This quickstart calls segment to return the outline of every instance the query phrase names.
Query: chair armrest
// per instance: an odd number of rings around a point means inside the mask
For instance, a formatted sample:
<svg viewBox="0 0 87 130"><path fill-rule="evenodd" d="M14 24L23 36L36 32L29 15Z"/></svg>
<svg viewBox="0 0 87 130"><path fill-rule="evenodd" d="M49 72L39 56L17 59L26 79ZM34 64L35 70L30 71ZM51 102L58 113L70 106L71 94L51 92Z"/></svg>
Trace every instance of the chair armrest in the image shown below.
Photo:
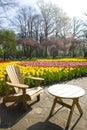
<svg viewBox="0 0 87 130"><path fill-rule="evenodd" d="M34 77L24 76L24 78L28 78L34 80L35 80L36 83L35 84L36 87L40 86L40 81L43 81L44 79L45 78Z"/></svg>
<svg viewBox="0 0 87 130"><path fill-rule="evenodd" d="M22 89L26 89L30 86L23 84L15 84L8 82L6 82L7 85L15 87Z"/></svg>
<svg viewBox="0 0 87 130"><path fill-rule="evenodd" d="M45 78L34 77L24 76L24 78L27 78L39 81L43 81L44 79Z"/></svg>

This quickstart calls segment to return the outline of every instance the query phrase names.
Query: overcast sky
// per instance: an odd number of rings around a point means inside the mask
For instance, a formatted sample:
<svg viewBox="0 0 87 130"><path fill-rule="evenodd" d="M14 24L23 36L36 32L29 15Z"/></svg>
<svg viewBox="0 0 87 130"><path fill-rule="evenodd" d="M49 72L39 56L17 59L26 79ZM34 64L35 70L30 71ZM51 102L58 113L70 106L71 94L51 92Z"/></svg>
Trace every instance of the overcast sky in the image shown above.
<svg viewBox="0 0 87 130"><path fill-rule="evenodd" d="M87 0L43 0L46 2L53 2L51 3L56 4L61 8L62 8L64 12L66 12L69 17L71 17L75 16L80 17L84 16L84 13L87 12ZM37 0L18 0L21 6L22 5L29 5L27 4L31 5L30 4L34 5L36 1L39 1Z"/></svg>
<svg viewBox="0 0 87 130"><path fill-rule="evenodd" d="M80 18L84 20L87 20L87 17L83 14L86 13L87 13L87 0L44 0L46 3L51 2L53 4L59 5L57 6L60 8L62 8L65 13L71 18L76 17ZM35 6L38 0L16 0L19 4L19 6L23 7L27 5L28 6L33 5L31 6ZM16 8L12 8L14 9L8 11L7 13L8 19L12 19L14 16L16 12L17 14ZM7 27L9 23L10 22L5 22L5 24L3 23L5 27Z"/></svg>

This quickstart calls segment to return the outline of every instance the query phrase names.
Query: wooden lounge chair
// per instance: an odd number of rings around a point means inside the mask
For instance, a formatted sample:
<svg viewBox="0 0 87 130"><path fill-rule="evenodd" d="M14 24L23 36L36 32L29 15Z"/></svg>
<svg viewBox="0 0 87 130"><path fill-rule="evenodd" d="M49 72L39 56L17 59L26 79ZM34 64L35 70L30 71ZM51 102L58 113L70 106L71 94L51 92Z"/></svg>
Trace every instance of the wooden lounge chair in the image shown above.
<svg viewBox="0 0 87 130"><path fill-rule="evenodd" d="M6 94L3 99L3 103L12 102L17 103L21 103L19 102L23 103L23 108L25 109L27 108L27 104L26 102L30 100L32 100L36 97L37 97L37 101L41 100L40 99L40 95L43 91L43 89L44 88L40 87L40 81L44 80L43 78L31 77L26 77L24 78L29 78L31 81L31 79L36 81L36 83L35 87L31 88L29 88L29 86L25 84L24 85L24 80L20 72L20 70L18 66L12 65L8 65L7 67L6 65L6 70L7 74L6 78L7 80L9 76L10 81L6 81L6 92L5 92ZM9 86L13 88L15 90L15 94L9 94Z"/></svg>

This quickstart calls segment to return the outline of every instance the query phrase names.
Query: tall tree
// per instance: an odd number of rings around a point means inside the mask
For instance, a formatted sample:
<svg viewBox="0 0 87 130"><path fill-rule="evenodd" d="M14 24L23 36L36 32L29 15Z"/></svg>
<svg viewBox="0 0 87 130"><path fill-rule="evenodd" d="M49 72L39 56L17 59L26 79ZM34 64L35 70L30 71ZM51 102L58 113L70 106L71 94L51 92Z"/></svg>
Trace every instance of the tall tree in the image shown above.
<svg viewBox="0 0 87 130"><path fill-rule="evenodd" d="M15 41L16 43L16 38L14 32L9 30L1 30L0 33L0 46L2 50L3 54L4 61L5 60L7 56L9 59L10 55L12 57L13 56L14 57L16 46Z"/></svg>
<svg viewBox="0 0 87 130"><path fill-rule="evenodd" d="M80 38L84 36L83 35L84 24L82 20L76 17L72 17L74 18L71 20L71 30L72 36L76 38Z"/></svg>
<svg viewBox="0 0 87 130"><path fill-rule="evenodd" d="M34 40L33 40L30 38L20 38L17 40L17 44L21 45L22 49L23 49L24 57L26 57L31 59L32 57L32 52L35 50L37 50L38 43Z"/></svg>
<svg viewBox="0 0 87 130"><path fill-rule="evenodd" d="M83 34L83 38L85 42L86 45L84 46L87 46L87 21L86 23L87 20L85 20L84 23ZM87 13L84 14L87 19Z"/></svg>
<svg viewBox="0 0 87 130"><path fill-rule="evenodd" d="M46 3L43 1L44 2L40 1L39 1L38 5L43 19L43 23L45 38L50 37L48 36L56 35L56 37L59 36L63 37L63 36L65 37L66 36L69 29L69 20L70 22L69 18L62 9L61 10L58 6L51 4L53 3Z"/></svg>
<svg viewBox="0 0 87 130"><path fill-rule="evenodd" d="M70 29L69 30L70 26L70 19L62 9L61 9L56 6L54 8L54 13L55 13L54 17L55 29L55 36L58 37L65 37L69 35Z"/></svg>
<svg viewBox="0 0 87 130"><path fill-rule="evenodd" d="M11 9L13 8L11 7L15 7L17 3L16 0L0 0L0 26L1 24L0 28L2 25L4 20L9 18L6 17L8 17L7 14L7 12Z"/></svg>
<svg viewBox="0 0 87 130"><path fill-rule="evenodd" d="M55 6L50 3L48 3L48 4L43 1L44 2L40 1L39 1L38 5L40 12L42 16L43 23L42 27L43 26L45 38L46 38L54 32L54 25L55 27L54 20L54 10L53 9L54 7Z"/></svg>
<svg viewBox="0 0 87 130"><path fill-rule="evenodd" d="M12 26L14 26L16 30L19 35L19 37L28 37L33 38L37 40L38 40L38 37L40 28L41 20L40 15L36 13L37 11L33 8L29 6L30 7L25 7L23 8L22 6L22 8L18 10L18 15L17 13L14 19L14 20L11 21Z"/></svg>

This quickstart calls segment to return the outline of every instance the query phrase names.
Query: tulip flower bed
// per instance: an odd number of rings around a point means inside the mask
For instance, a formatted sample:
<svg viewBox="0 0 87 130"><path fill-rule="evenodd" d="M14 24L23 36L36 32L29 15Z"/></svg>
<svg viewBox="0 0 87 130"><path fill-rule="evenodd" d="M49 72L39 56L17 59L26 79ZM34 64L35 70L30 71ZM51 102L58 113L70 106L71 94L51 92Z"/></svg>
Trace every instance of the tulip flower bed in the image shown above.
<svg viewBox="0 0 87 130"><path fill-rule="evenodd" d="M26 69L25 74L23 73L25 72L22 72L25 76L26 74L28 77L28 75L32 76L41 77L45 79L44 84L51 84L56 83L62 81L68 80L79 77L87 75L87 62L63 62L53 61L55 62L51 61L31 61L29 62L21 62L18 64L22 66L21 67L27 66L26 67ZM25 70L22 68L21 71Z"/></svg>
<svg viewBox="0 0 87 130"><path fill-rule="evenodd" d="M49 61L35 61L37 62L33 61L29 61L31 62L23 62L19 63L20 65L25 66L30 66L37 67L35 66L42 67L74 67L83 66L87 66L87 62L59 62L53 61L55 62Z"/></svg>
<svg viewBox="0 0 87 130"><path fill-rule="evenodd" d="M6 65L11 64L18 65L20 68L20 70L24 77L25 76L30 76L41 77L45 79L45 80L40 83L43 85L45 85L57 83L61 81L64 81L69 80L75 78L81 77L82 76L86 76L87 74L87 59L77 59L73 58L75 59L68 59L52 60L40 60L36 61L22 62L24 61L18 62L20 61L14 62L1 62L0 65L0 92L2 92L4 88L5 82L5 73L6 75L5 69ZM36 83L32 80L25 79L24 83L31 85L29 86L33 86Z"/></svg>

